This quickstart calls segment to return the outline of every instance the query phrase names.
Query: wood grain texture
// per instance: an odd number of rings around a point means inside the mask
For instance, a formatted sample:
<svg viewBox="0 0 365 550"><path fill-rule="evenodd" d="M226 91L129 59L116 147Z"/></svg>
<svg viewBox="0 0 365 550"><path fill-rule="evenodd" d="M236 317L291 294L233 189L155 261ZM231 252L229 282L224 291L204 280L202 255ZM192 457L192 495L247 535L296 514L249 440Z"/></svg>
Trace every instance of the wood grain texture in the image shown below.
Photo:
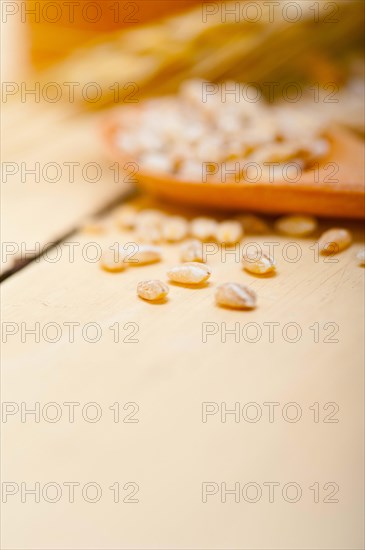
<svg viewBox="0 0 365 550"><path fill-rule="evenodd" d="M98 136L99 116L79 115L67 105L56 104L52 106L43 103L35 106L15 101L5 106L3 134L8 136L2 149L3 175L1 186L2 204L2 241L9 251L16 251L6 258L2 258L1 271L6 272L25 250L29 251L28 257L32 257L32 252L45 247L77 229L84 218L101 210L117 198L125 194L131 189L130 178L121 165L116 168L106 157Z"/></svg>
<svg viewBox="0 0 365 550"><path fill-rule="evenodd" d="M3 400L19 403L59 403L64 415L58 423L22 421L15 413L2 428L6 451L3 464L7 479L45 482L55 481L99 482L104 497L94 506L78 498L72 506L63 497L56 506L45 502L23 504L14 496L3 512L7 530L3 536L6 548L52 548L55 540L61 548L276 548L310 548L362 548L363 353L363 270L354 259L362 238L359 226L352 225L356 243L337 257L338 262L314 261L311 239L294 240L271 235L242 241L277 243L278 276L259 279L243 272L234 254L228 254L223 262L220 250L208 258L214 272L208 285L198 290L172 284L167 304L148 304L136 296L137 282L151 277L166 280L166 269L178 261L178 245L163 245L163 263L131 268L119 275L110 275L85 258L91 241L103 247L115 242L135 242L134 233L116 231L107 217L108 233L101 237L77 233L59 250L60 258L55 264L42 258L11 278L3 284L3 322L18 323L19 331L9 338L4 350ZM249 483L277 482L282 484L274 503L269 504L265 495L258 503L236 502L231 494L224 505L219 494L202 503L203 482L226 482L228 488ZM238 313L214 306L214 286L230 280L246 283L258 293L258 310ZM104 413L99 423L86 423L78 413L74 424L67 423L65 401L81 403L97 402ZM139 504L113 503L109 487L116 481L139 483ZM22 337L21 323L30 328L39 323L41 332L48 323L58 323L61 336L57 343L35 342L33 336ZM138 424L114 423L110 407L114 402L139 404ZM255 423L246 420L258 409L246 409L246 419L227 415L225 424L219 420L223 404L233 410L236 404L256 403L263 417ZM299 484L303 492L299 502L290 504L281 497L282 486L291 480ZM327 481L339 484L338 504L323 504L323 486ZM284 406L294 402L300 407L302 418L293 424L283 420ZM87 343L80 332L89 322L100 328L99 342ZM337 423L323 423L325 403L338 403ZM202 402L216 403L220 410L202 423ZM269 423L266 402L278 402L274 423ZM313 504L312 483L320 482L322 502ZM320 402L321 421L315 424L310 406ZM69 341L66 323L76 322L74 342ZM283 260L283 249L292 258L299 249L301 259L294 263ZM268 323L277 323L272 343L269 338ZM214 333L203 341L204 322ZM69 257L70 242L76 243L74 262ZM313 324L319 325L319 342L314 341ZM302 334L296 343L290 342L298 329ZM120 328L119 343L114 342L116 325Z"/></svg>
<svg viewBox="0 0 365 550"><path fill-rule="evenodd" d="M282 251L289 240L273 234L253 239L258 242L277 242L278 275L273 278L255 278L243 272L231 253L223 263L219 252L208 258L214 272L210 284L199 290L172 285L168 303L152 306L136 297L137 281L154 276L165 280L166 268L178 260L178 246L163 246L164 262L151 266L131 269L119 275L106 274L91 260L100 245L135 241L133 233L112 232L102 237L75 232L63 245L6 280L1 287L3 333L2 400L16 405L2 425L2 482L15 482L20 490L2 506L2 547L9 549L134 549L149 548L220 549L305 548L313 550L363 548L363 395L364 272L354 258L363 241L359 226L351 225L356 243L338 256L338 262L314 261L312 239L296 241L303 255L295 264L283 260ZM25 242L28 247L61 237L80 224L84 215L99 209L123 190L108 174L100 184L62 180L57 184L22 183L18 175L2 187L2 241ZM27 105L5 106L7 146L3 160L14 162L105 162L95 130L100 121L93 117L74 118L69 106L31 107ZM229 279L247 283L259 293L258 309L251 312L232 312L214 306L214 286ZM203 481L233 484L258 483L264 494L256 505L229 495L223 504L219 493L202 503ZM30 488L56 481L63 491L59 502L35 501L31 495L22 504L20 496L22 481ZM122 501L128 492L123 485L132 481L139 484L138 503L114 502L110 486L119 481ZM222 406L233 410L236 404L256 403L263 416L256 422L247 421L248 416L255 416L255 408L246 410L246 417L229 415L221 422ZM93 480L103 489L100 501L92 505L81 497L81 487ZM303 491L300 500L292 505L282 498L283 484L295 481ZM87 403L97 403L103 414L97 423L86 421L81 412ZM285 405L295 401L303 414L296 423L283 420ZM324 504L326 481L339 484L338 503ZM339 405L338 423L323 423L326 402ZM202 423L202 402L216 403L220 410ZM137 423L126 423L127 402L138 403ZM274 502L269 504L266 482L280 482ZM286 323L296 323L303 334L296 344L286 341L296 335ZM32 415L21 416L21 410L34 408L37 402L41 410L38 423ZM76 482L75 502L71 505L64 482ZM56 410L43 405L54 402L62 410L59 422L48 421ZM310 487L317 481L321 487L320 502L315 505ZM75 422L70 422L66 402L81 403L75 407ZM268 402L278 403L272 424L268 419ZM320 422L314 423L311 405L320 403ZM203 322L215 333L203 342ZM119 423L114 421L113 403L120 403ZM39 341L25 330L36 328L40 333ZM86 341L95 337L94 326L102 333L96 343ZM312 329L316 322L320 330L317 343ZM269 322L275 329L272 343L269 338ZM75 323L73 340L69 335L70 323ZM286 253L296 254L293 245Z"/></svg>

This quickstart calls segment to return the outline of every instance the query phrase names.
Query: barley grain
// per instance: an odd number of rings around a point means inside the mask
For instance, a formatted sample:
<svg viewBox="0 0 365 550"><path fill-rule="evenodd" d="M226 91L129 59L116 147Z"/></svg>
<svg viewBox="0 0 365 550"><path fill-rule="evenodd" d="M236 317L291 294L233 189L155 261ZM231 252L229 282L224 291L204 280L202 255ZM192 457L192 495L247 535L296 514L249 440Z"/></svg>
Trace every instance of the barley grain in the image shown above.
<svg viewBox="0 0 365 550"><path fill-rule="evenodd" d="M217 287L215 298L218 305L225 307L237 309L251 309L255 307L257 299L256 294L251 288L239 283L225 283Z"/></svg>
<svg viewBox="0 0 365 550"><path fill-rule="evenodd" d="M203 242L196 240L191 240L186 242L181 246L180 253L180 258L182 262L201 262L205 263L203 251Z"/></svg>
<svg viewBox="0 0 365 550"><path fill-rule="evenodd" d="M246 215L238 216L237 218L242 225L244 234L257 235L266 234L270 232L270 228L265 220L255 215L248 214Z"/></svg>
<svg viewBox="0 0 365 550"><path fill-rule="evenodd" d="M236 220L227 220L217 224L216 228L215 237L218 243L233 244L239 242L242 237L243 232L242 230L242 226L240 222Z"/></svg>
<svg viewBox="0 0 365 550"><path fill-rule="evenodd" d="M162 238L162 229L165 218L165 215L160 211L156 209L145 209L138 213L136 222L135 226L137 239L143 242L148 243L156 244L161 242Z"/></svg>
<svg viewBox="0 0 365 550"><path fill-rule="evenodd" d="M361 266L365 265L365 249L361 249L357 254L357 256L356 256L358 261Z"/></svg>
<svg viewBox="0 0 365 550"><path fill-rule="evenodd" d="M343 228L333 228L323 233L318 242L319 246L319 251L323 254L327 255L334 254L343 250L350 246L352 241L352 237L351 233L347 230Z"/></svg>
<svg viewBox="0 0 365 550"><path fill-rule="evenodd" d="M167 273L169 279L175 282L185 284L189 284L193 285L202 283L208 280L211 274L211 269L206 265L201 263L195 262L188 262L176 266L170 269Z"/></svg>
<svg viewBox="0 0 365 550"><path fill-rule="evenodd" d="M117 273L123 271L127 266L127 262L125 262L125 257L122 251L116 250L106 249L108 250L103 251L100 261L100 267L105 271L113 273Z"/></svg>
<svg viewBox="0 0 365 550"><path fill-rule="evenodd" d="M132 265L144 265L154 263L161 261L162 257L161 249L157 246L151 245L145 244L147 245L136 244L131 252L127 254L125 252L125 262L126 262Z"/></svg>
<svg viewBox="0 0 365 550"><path fill-rule="evenodd" d="M166 284L159 280L149 280L138 283L137 290L137 295L145 300L152 301L160 300L165 299L169 292L169 288Z"/></svg>
<svg viewBox="0 0 365 550"><path fill-rule="evenodd" d="M275 227L277 231L283 234L290 236L295 236L299 237L306 236L311 234L315 231L317 227L317 223L316 219L311 216L297 215L291 216L285 216L278 219L275 223Z"/></svg>
<svg viewBox="0 0 365 550"><path fill-rule="evenodd" d="M150 151L151 152L146 152L140 155L139 162L144 169L150 171L159 173L172 172L173 168L173 164L170 156L166 153ZM146 141L143 145L146 147L147 151L149 147L153 147L153 143L157 138L154 136L150 136L150 144Z"/></svg>
<svg viewBox="0 0 365 550"><path fill-rule="evenodd" d="M199 217L192 220L191 225L191 232L192 236L202 241L206 241L210 239L215 238L217 223L214 219L206 217Z"/></svg>
<svg viewBox="0 0 365 550"><path fill-rule="evenodd" d="M266 253L261 253L257 255L249 254L245 254L242 259L242 263L245 270L251 273L260 275L265 274L273 273L276 269L276 265L274 259Z"/></svg>
<svg viewBox="0 0 365 550"><path fill-rule="evenodd" d="M136 236L139 241L146 243L153 244L157 244L161 242L162 238L162 231L159 226L153 223L142 221L144 222L137 222L136 231Z"/></svg>
<svg viewBox="0 0 365 550"><path fill-rule="evenodd" d="M165 240L171 242L177 242L183 240L188 234L189 229L189 225L186 219L181 216L171 216L164 221L162 225L162 235Z"/></svg>

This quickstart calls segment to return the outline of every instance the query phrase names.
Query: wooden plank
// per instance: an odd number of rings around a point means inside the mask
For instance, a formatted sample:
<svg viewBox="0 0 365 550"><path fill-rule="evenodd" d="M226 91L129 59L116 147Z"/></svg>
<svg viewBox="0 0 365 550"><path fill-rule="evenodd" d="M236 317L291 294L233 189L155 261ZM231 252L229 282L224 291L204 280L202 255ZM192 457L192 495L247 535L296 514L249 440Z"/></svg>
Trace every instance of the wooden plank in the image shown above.
<svg viewBox="0 0 365 550"><path fill-rule="evenodd" d="M254 238L255 243L277 242L278 276L258 279L243 272L232 254L223 262L219 251L208 259L214 273L207 287L193 290L172 284L168 303L154 306L138 299L135 292L138 280L165 277L167 267L178 261L178 245L163 245L164 262L146 267L135 267L115 276L105 273L85 257L93 253L90 240L101 246L115 242L134 242L134 234L111 230L99 237L79 233L69 240L77 244L74 261L69 258L70 243L59 249L59 261L39 260L3 283L3 322L18 332L10 336L4 350L3 400L20 406L3 426L3 480L26 484L57 482L64 489L57 505L27 497L22 504L19 490L4 507L3 545L7 548L54 548L97 548L284 548L316 548L361 549L363 542L363 332L364 271L354 259L362 238L359 226L352 225L356 244L338 256L338 262L314 261L311 239L296 240L273 236ZM259 293L259 307L253 312L237 312L216 308L213 297L216 284L231 280L246 282ZM86 503L77 487L74 504L69 504L63 481L98 482L103 492L98 504ZM241 488L248 482L257 483L263 494L256 505L228 494L226 503L221 502L220 482L232 489L238 481ZM41 416L37 424L30 415L21 423L21 401L30 409L35 404L58 403L63 417L53 424ZM110 485L120 481L123 499L130 490L123 489L125 482L139 483L138 504L114 503ZM122 418L134 408L122 409L126 401L139 404L138 423L114 422L110 406L120 402ZM85 422L80 411L87 402L97 402L103 414L99 422ZM24 331L37 323L43 332L48 323L58 323L60 339L55 343L44 341L54 337L56 328L50 325L38 342ZM297 503L290 503L281 496L284 484L296 482L302 493ZM97 343L88 343L81 335L88 322L101 331ZM218 483L219 493L202 502L202 482ZM237 401L241 407L240 417L229 415L221 422L222 404L233 410ZM302 258L293 264L282 257L288 241L298 244L286 250L292 259L298 249ZM273 503L268 502L267 482L280 482ZM74 424L69 422L65 402L77 402ZM215 413L202 422L202 402L210 402ZM66 323L76 322L74 341L70 343ZM276 403L274 422L269 422L267 402ZM320 484L320 502L314 503L314 483ZM331 504L323 502L338 485L339 490ZM267 323L277 323L272 343ZM204 322L213 333L203 341ZM315 402L319 404L319 422L314 421ZM120 328L118 344L114 341L116 327ZM43 415L55 415L55 409L44 410ZM224 328L239 332L223 336ZM246 420L262 413L256 423ZM296 328L302 336L294 343ZM301 414L296 423L287 420L297 415ZM95 338L90 325L88 338Z"/></svg>
<svg viewBox="0 0 365 550"><path fill-rule="evenodd" d="M122 166L118 167L109 162L100 142L99 129L101 115L71 116L69 110L58 108L28 111L27 125L13 127L12 135L18 135L3 153L3 176L1 188L2 202L2 241L7 250L16 251L2 263L2 272L10 268L13 261L23 255L24 250L42 250L48 243L56 241L77 228L84 217L99 211L116 198L128 192L132 186L130 179Z"/></svg>

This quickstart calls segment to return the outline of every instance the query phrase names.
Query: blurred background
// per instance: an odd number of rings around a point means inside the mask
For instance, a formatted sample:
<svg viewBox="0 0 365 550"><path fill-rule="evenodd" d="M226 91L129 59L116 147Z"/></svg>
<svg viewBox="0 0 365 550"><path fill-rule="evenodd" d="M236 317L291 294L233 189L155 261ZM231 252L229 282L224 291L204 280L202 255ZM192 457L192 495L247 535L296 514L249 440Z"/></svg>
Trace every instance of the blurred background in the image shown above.
<svg viewBox="0 0 365 550"><path fill-rule="evenodd" d="M5 63L3 78L8 78L21 67L28 69L30 79L34 72L46 82L53 80L58 82L75 81L82 83L96 82L102 87L102 97L95 102L85 101L81 93L82 85L75 91L81 107L101 108L116 102L116 82L123 86L129 82L137 83L141 96L175 91L184 79L196 77L217 81L230 79L262 85L264 93L280 96L281 86L293 81L319 86L317 92L335 96L340 90L351 95L343 97L341 113L333 114L363 132L363 118L360 111L363 97L362 83L364 74L363 50L364 2L357 0L322 1L276 2L212 2L192 0L159 1L143 0L130 1L100 0L93 2L81 0L73 5L62 0L38 2L28 0L16 2L2 2L4 37L4 57L12 56L12 63ZM281 84L273 89L263 84L269 81ZM119 94L118 100L123 102L125 94Z"/></svg>
<svg viewBox="0 0 365 550"><path fill-rule="evenodd" d="M148 97L177 92L185 81L198 78L215 82L235 81L257 86L269 102L281 102L291 82L299 86L302 100L308 102L313 118L325 112L328 119L349 128L362 139L364 135L364 2L360 0L316 1L300 0L292 2L286 0L262 2L247 1L143 0L80 0L76 2L20 0L15 3L5 0L1 2L2 28L2 130L7 139L2 142L3 158L17 166L55 161L62 167L62 178L51 185L41 177L24 186L32 177L21 173L20 168L9 169L9 184L2 187L7 207L3 214L3 238L17 242L58 238L79 226L80 219L102 208L129 187L127 174L115 186L115 175L108 164L103 170L103 178L92 186L80 176L71 181L63 165L72 162L105 164L111 159L106 154L100 130L103 120L125 105L137 103ZM50 219L45 215L56 196L60 207ZM13 211L22 213L22 224L14 218ZM285 105L294 105L286 97Z"/></svg>
<svg viewBox="0 0 365 550"><path fill-rule="evenodd" d="M274 344L264 339L254 346L229 340L201 342L201 323L211 319L233 328L236 313L214 307L210 289L171 289L171 305L150 307L135 298L136 275L132 268L118 278L105 273L80 255L86 243L97 240L103 247L112 240L132 238L114 225L112 208L129 197L134 188L105 153L100 128L104 120L127 103L177 91L186 80L200 78L217 82L231 80L258 85L270 103L281 101L287 83L298 82L315 113L326 109L330 118L364 139L364 1L360 0L232 1L162 0L40 0L1 1L2 40L2 146L6 177L2 183L2 240L11 247L6 261L3 306L8 322L55 323L98 321L108 336L95 346L84 341L37 344L32 338L26 345L14 336L7 349L9 363L2 376L5 399L19 403L84 402L99 400L106 405L128 399L142 403L143 420L136 431L116 423L81 424L5 423L7 454L3 460L8 480L100 480L110 498L101 504L37 503L26 505L19 499L5 509L5 548L258 548L363 549L363 332L362 271L354 262L363 239L359 224L345 221L354 238L354 246L339 256L339 263L313 261L312 240L300 240L304 255L299 264L281 261L279 277L251 280L237 269L233 258L225 265L217 254L212 260L222 282L242 276L259 291L260 307L248 319L284 327L296 320L304 329L304 338L295 346L280 337ZM201 479L301 481L307 492L301 504L293 506L281 499L276 508L272 503L222 506L216 500L209 508L199 500ZM307 412L304 423L204 424L198 419L201 401L301 403ZM113 506L108 488L116 479L141 481L144 501L136 508ZM141 324L141 345L112 346L114 322ZM72 263L64 252L60 261L40 260L11 275L56 243L81 245ZM310 405L340 403L340 424L313 423ZM314 504L311 490L315 482L341 485L341 503L326 505L332 487ZM80 232L89 219L105 222L104 234ZM178 256L174 246L162 244L170 266ZM286 246L286 236L254 235L261 244L272 238ZM333 325L340 327L339 344L329 344ZM158 263L146 272L149 279L163 276ZM337 220L323 220L321 231L337 224ZM313 339L315 325L321 327L321 341ZM321 419L331 412L321 408Z"/></svg>

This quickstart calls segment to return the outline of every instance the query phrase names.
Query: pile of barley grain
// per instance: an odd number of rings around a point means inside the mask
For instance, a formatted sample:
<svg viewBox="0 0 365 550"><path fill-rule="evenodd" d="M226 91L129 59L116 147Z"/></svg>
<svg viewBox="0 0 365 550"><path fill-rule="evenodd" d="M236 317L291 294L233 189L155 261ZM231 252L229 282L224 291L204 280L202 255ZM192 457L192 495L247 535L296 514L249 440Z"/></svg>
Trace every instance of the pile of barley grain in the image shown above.
<svg viewBox="0 0 365 550"><path fill-rule="evenodd" d="M162 261L162 251L158 244L162 242L180 242L180 263L167 270L167 278L172 282L198 288L210 278L212 270L205 262L203 243L215 241L220 244L230 244L239 243L246 234L261 235L270 232L268 224L262 219L252 214L242 215L230 220L220 221L206 217L195 218L190 221L182 216L170 216L157 209L146 209L138 211L134 206L125 205L117 210L114 222L119 229L134 231L139 241L131 255L122 246L117 250L110 248L104 251L100 263L102 270L117 274L134 265L146 265ZM256 307L257 297L252 289L240 283L228 282L217 287L215 297L216 302L219 306L237 309L251 309ZM317 222L313 217L306 215L288 215L278 219L275 224L275 229L282 234L294 237L310 236L317 228ZM351 245L352 237L350 232L343 228L333 228L322 234L318 241L318 249L321 254L332 255L343 250ZM276 263L272 257L262 251L259 255L252 256L248 254L243 255L242 266L245 271L256 276L272 274L276 272ZM165 282L156 279L141 281L137 287L137 295L147 301L165 300L169 292L169 287ZM88 221L84 230L94 233L103 230L100 224ZM361 250L357 255L358 265L364 265L365 251Z"/></svg>
<svg viewBox="0 0 365 550"><path fill-rule="evenodd" d="M136 107L124 107L123 127L118 132L117 143L122 152L135 160L142 170L168 173L180 179L196 181L201 179L202 171L202 163L224 163L225 171L234 170L238 162L244 165L253 162L267 169L267 163L278 163L295 162L304 169L327 154L329 150L329 143L323 135L327 123L317 114L315 117L310 109L301 104L268 105L263 98L256 102L235 94L217 93L209 95L205 92L207 83L197 80L184 82L178 95L155 98L145 101ZM235 89L236 83L221 84L221 89Z"/></svg>

